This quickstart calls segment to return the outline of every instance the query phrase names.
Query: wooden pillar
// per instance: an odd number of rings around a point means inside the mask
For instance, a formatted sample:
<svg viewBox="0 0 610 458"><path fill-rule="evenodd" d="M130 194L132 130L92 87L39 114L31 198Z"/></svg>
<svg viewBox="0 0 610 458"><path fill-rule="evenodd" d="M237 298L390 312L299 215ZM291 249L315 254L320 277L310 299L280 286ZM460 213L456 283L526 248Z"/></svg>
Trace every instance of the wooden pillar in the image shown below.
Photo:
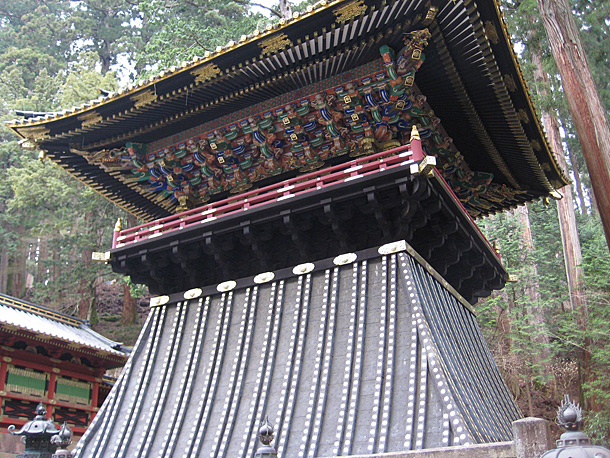
<svg viewBox="0 0 610 458"><path fill-rule="evenodd" d="M92 383L92 384L91 407L95 410L90 413L89 420L90 423L94 418L97 413L97 405L99 397L99 390L100 382L97 380Z"/></svg>
<svg viewBox="0 0 610 458"><path fill-rule="evenodd" d="M95 380L92 384L92 392L91 403L91 407L97 407L97 405L99 397L99 381Z"/></svg>
<svg viewBox="0 0 610 458"><path fill-rule="evenodd" d="M5 358L3 358L3 359L0 363L0 419L2 419L2 409L5 392L5 381L7 372L7 368L8 364Z"/></svg>
<svg viewBox="0 0 610 458"><path fill-rule="evenodd" d="M48 393L48 397L49 403L47 409L47 413L46 415L47 419L52 419L55 393L56 379L56 373L60 369L54 368L50 375Z"/></svg>

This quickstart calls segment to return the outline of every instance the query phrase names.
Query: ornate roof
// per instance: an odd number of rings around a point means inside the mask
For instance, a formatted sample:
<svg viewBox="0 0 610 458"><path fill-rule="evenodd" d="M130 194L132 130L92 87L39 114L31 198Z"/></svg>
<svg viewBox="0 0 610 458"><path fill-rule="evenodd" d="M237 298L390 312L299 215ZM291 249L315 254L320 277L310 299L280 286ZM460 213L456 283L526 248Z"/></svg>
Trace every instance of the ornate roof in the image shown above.
<svg viewBox="0 0 610 458"><path fill-rule="evenodd" d="M122 360L127 356L120 343L111 340L99 334L90 328L84 320L60 313L32 303L6 295L0 293L0 322L4 331L25 333L47 341L52 341L55 345L59 343L74 347L87 349L103 353Z"/></svg>
<svg viewBox="0 0 610 458"><path fill-rule="evenodd" d="M150 220L182 211L186 207L286 178L315 166L343 161L349 155L367 154L404 143L401 132L414 124L429 135L426 148L441 160L439 169L473 217L490 213L553 193L568 182L555 161L534 111L496 2L489 0L439 0L424 2L417 0L342 0L320 3L292 20L282 21L263 33L253 34L117 94L112 94L76 109L12 122L9 126L83 182L142 219Z"/></svg>
<svg viewBox="0 0 610 458"><path fill-rule="evenodd" d="M511 422L521 416L494 363L468 303L403 241L380 247L243 278L154 298L151 313L129 362L98 415L76 447L76 458L146 456L151 452L160 457L251 457L257 448L257 432L261 421L268 416L276 431L274 445L279 455L294 458L357 455L512 440Z"/></svg>

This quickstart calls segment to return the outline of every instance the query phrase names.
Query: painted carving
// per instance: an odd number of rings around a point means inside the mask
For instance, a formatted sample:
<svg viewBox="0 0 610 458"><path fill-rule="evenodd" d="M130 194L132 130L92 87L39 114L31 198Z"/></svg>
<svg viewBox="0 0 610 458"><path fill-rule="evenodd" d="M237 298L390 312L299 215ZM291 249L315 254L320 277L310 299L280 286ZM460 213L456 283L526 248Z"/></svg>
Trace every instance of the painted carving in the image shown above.
<svg viewBox="0 0 610 458"><path fill-rule="evenodd" d="M254 106L250 115L168 147L149 152L144 145L128 144L123 150L104 151L89 155L86 159L105 168L123 170L122 179L145 191L155 190L161 199L174 202L179 210L247 190L261 181L290 172L307 172L341 160L340 156L353 157L370 154L409 143L412 125L417 126L427 154L436 155L439 170L469 212L474 215L486 213L498 203L514 197L514 191L507 187L493 184L493 174L471 170L446 134L424 96L413 83L417 71L425 61L424 49L430 38L430 32L426 29L405 34L405 47L397 53L387 46L380 47L383 71L356 79L343 78L343 83L329 89L286 102L275 108L257 112Z"/></svg>

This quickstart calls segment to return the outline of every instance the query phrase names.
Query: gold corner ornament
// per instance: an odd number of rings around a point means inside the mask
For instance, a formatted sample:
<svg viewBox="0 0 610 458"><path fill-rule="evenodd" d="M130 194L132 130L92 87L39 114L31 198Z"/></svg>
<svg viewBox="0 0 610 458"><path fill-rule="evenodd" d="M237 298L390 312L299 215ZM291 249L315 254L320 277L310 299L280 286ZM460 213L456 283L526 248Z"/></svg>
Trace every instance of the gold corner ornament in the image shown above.
<svg viewBox="0 0 610 458"><path fill-rule="evenodd" d="M195 83L203 83L214 78L221 73L221 71L216 64L212 63L201 67L191 70L191 75L195 77Z"/></svg>
<svg viewBox="0 0 610 458"><path fill-rule="evenodd" d="M530 122L530 120L529 116L525 110L521 108L517 112L519 119L522 123L526 124Z"/></svg>
<svg viewBox="0 0 610 458"><path fill-rule="evenodd" d="M262 51L261 55L269 55L285 49L290 46L292 46L292 42L287 36L287 35L282 33L273 36L260 42L259 45Z"/></svg>
<svg viewBox="0 0 610 458"><path fill-rule="evenodd" d="M95 261L104 262L108 262L110 259L110 252L106 251L108 252L92 252L91 260Z"/></svg>
<svg viewBox="0 0 610 458"><path fill-rule="evenodd" d="M531 140L530 142L530 146L531 146L533 150L538 152L542 150L541 144L536 140Z"/></svg>
<svg viewBox="0 0 610 458"><path fill-rule="evenodd" d="M412 128L410 137L410 141L417 140L421 140L421 138L418 130L416 125L413 125Z"/></svg>
<svg viewBox="0 0 610 458"><path fill-rule="evenodd" d="M424 18L423 24L426 25L430 24L435 19L437 15L439 10L438 7L434 6L430 6L428 9Z"/></svg>
<svg viewBox="0 0 610 458"><path fill-rule="evenodd" d="M496 28L492 22L490 21L486 21L484 26L485 34L492 44L497 45L499 42L499 36Z"/></svg>
<svg viewBox="0 0 610 458"><path fill-rule="evenodd" d="M28 139L34 141L41 140L49 138L50 133L49 129L43 126L34 126L36 127L31 127L20 129L18 129L19 133Z"/></svg>
<svg viewBox="0 0 610 458"><path fill-rule="evenodd" d="M503 78L506 87L511 93L516 91L517 87L515 82L512 76L508 74L505 74Z"/></svg>
<svg viewBox="0 0 610 458"><path fill-rule="evenodd" d="M434 156L426 156L418 165L418 172L425 176L433 176L433 171L437 164L436 157Z"/></svg>
<svg viewBox="0 0 610 458"><path fill-rule="evenodd" d="M78 116L78 118L81 122L82 129L96 124L101 122L103 119L101 115L95 111L94 111Z"/></svg>
<svg viewBox="0 0 610 458"><path fill-rule="evenodd" d="M133 101L136 108L140 108L150 104L157 100L158 98L157 94L151 90L148 90L134 95L130 97L130 100Z"/></svg>
<svg viewBox="0 0 610 458"><path fill-rule="evenodd" d="M341 23L349 22L352 19L361 15L367 10L367 6L365 5L363 0L358 0L346 4L340 7L336 8L333 12L336 17L336 22Z"/></svg>

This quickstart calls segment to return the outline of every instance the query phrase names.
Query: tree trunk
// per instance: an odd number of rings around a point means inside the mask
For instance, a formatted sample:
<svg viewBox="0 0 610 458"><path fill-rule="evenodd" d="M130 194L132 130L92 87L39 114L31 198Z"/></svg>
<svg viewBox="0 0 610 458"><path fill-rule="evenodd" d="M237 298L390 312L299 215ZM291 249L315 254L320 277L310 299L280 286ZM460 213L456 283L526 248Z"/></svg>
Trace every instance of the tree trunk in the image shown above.
<svg viewBox="0 0 610 458"><path fill-rule="evenodd" d="M564 256L566 273L570 298L570 305L572 310L579 310L587 305L584 302L584 285L583 272L579 267L582 263L582 255L580 241L577 228L576 216L571 184L561 188L565 198L558 201L557 205ZM559 125L556 117L548 112L542 111L542 119L549 141L551 148L554 152L560 167L564 173L568 175L568 167L560 136ZM543 68L540 56L536 53L532 53L532 62L535 68L534 73L536 80L548 84L548 77ZM580 202L584 206L584 199Z"/></svg>
<svg viewBox="0 0 610 458"><path fill-rule="evenodd" d="M279 5L280 9L280 13L283 19L288 19L292 18L292 12L290 2L287 0L280 0Z"/></svg>
<svg viewBox="0 0 610 458"><path fill-rule="evenodd" d="M90 319L91 309L92 304L95 294L91 292L92 287L91 283L85 274L79 281L79 289L78 312L78 318L87 320ZM83 270L86 272L91 263L92 250L86 248L82 253L82 258Z"/></svg>
<svg viewBox="0 0 610 458"><path fill-rule="evenodd" d="M130 285L126 280L123 283L123 304L121 320L121 324L135 324L137 321L137 303L136 299L132 296ZM132 227L137 225L137 219L132 215L130 214L127 216L126 227Z"/></svg>
<svg viewBox="0 0 610 458"><path fill-rule="evenodd" d="M607 243L610 247L610 128L585 55L577 27L568 0L537 0L544 24L561 77L568 104L581 145L586 164L592 181L593 191L604 228Z"/></svg>
<svg viewBox="0 0 610 458"><path fill-rule="evenodd" d="M535 330L531 336L532 342L536 343L537 351L532 355L534 360L538 366L546 370L549 363L549 347L550 343L546 327L544 312L541 306L539 288L537 267L534 261L533 256L534 247L528 209L526 204L517 208L516 212L520 221L522 229L523 252L525 257L523 266L528 269L525 273L527 284L525 287L525 295L528 302L526 306L529 323Z"/></svg>
<svg viewBox="0 0 610 458"><path fill-rule="evenodd" d="M92 314L96 317L96 310L92 310L96 303L95 299L96 297L95 282L89 278L89 271L92 261L92 249L86 248L81 251L82 272L79 283L78 317L82 319L87 319L91 320ZM89 227L89 223L91 218L91 213L85 213L83 221L84 227Z"/></svg>
<svg viewBox="0 0 610 458"><path fill-rule="evenodd" d="M9 254L7 249L3 247L0 251L0 293L7 294L8 280L8 272Z"/></svg>
<svg viewBox="0 0 610 458"><path fill-rule="evenodd" d="M47 240L44 238L39 238L39 247L38 258L35 262L36 267L35 272L36 277L35 278L36 283L43 284L48 277L44 264L44 262L49 258L49 252Z"/></svg>
<svg viewBox="0 0 610 458"><path fill-rule="evenodd" d="M579 310L585 305L584 300L584 282L582 269L579 267L582 263L582 254L580 241L577 228L576 215L571 185L562 188L563 198L557 202L557 207L560 225L565 264L566 274L570 298L570 305L572 310ZM559 138L559 130L556 119L551 116L547 113L543 113L543 121L545 128L553 149L558 152L557 157L562 168L567 166L561 152L561 143L558 142Z"/></svg>
<svg viewBox="0 0 610 458"><path fill-rule="evenodd" d="M15 255L9 263L8 274L9 276L7 288L8 294L18 298L22 298L25 296L27 273L26 269L27 263L27 251L26 244L22 243L16 251ZM19 229L18 232L22 241L24 241L23 230Z"/></svg>
<svg viewBox="0 0 610 458"><path fill-rule="evenodd" d="M610 160L610 132L607 120L594 84L573 17L566 0L538 0L538 4L543 16L545 26L560 73L571 113L576 128L593 185L593 192L604 228L607 243L610 247ZM583 338L583 344L579 351L580 355L579 363L582 380L580 387L591 380L591 339L588 334L589 312L584 293L584 285L582 273L577 266L583 262L577 230L574 210L569 208L571 195L571 187L564 187L565 197L558 207L561 226L567 277L569 285L571 305L576 314L578 326ZM558 153L562 151L556 119L545 113L543 120L552 147L556 152L561 167L566 171L567 167L564 156ZM584 407L596 408L596 397L592 395L588 397L589 405Z"/></svg>
<svg viewBox="0 0 610 458"><path fill-rule="evenodd" d="M137 311L136 300L132 295L130 286L127 282L123 282L123 303L121 320L121 324L133 324L137 322Z"/></svg>
<svg viewBox="0 0 610 458"><path fill-rule="evenodd" d="M574 177L574 182L576 190L580 204L579 207L579 211L581 215L588 213L583 186L582 180L580 174L580 170L577 162L574 156L570 150L568 153Z"/></svg>

